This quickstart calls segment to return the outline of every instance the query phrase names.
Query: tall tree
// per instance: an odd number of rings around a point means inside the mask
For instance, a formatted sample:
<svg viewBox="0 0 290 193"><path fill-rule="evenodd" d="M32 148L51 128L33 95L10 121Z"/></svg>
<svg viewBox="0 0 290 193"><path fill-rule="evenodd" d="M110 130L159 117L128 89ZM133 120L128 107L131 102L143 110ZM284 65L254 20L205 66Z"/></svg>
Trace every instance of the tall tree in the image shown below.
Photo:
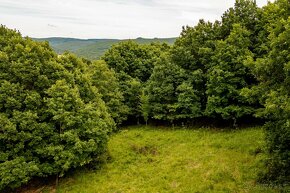
<svg viewBox="0 0 290 193"><path fill-rule="evenodd" d="M251 42L249 46L250 51L255 55L258 50L255 49L263 42L259 42L257 35L262 29L259 25L260 15L261 17L260 10L256 4L256 0L236 0L235 3L234 7L233 7L229 9L224 13L222 17L220 33L220 37L224 40L228 37L233 29L234 24L239 24L249 31L249 38Z"/></svg>
<svg viewBox="0 0 290 193"><path fill-rule="evenodd" d="M151 106L150 108L149 98L148 94L143 90L141 95L140 98L140 110L144 119L146 126L148 125L148 122L150 114Z"/></svg>
<svg viewBox="0 0 290 193"><path fill-rule="evenodd" d="M128 112L128 108L125 104L125 100L120 88L120 84L117 79L116 74L113 70L108 68L107 64L103 61L99 60L89 64L88 72L91 76L93 86L95 86L98 90L101 95L102 98L108 108L109 113L118 125L122 124L126 119Z"/></svg>
<svg viewBox="0 0 290 193"><path fill-rule="evenodd" d="M238 23L242 26L246 28L250 33L255 32L256 27L259 17L258 10L259 8L257 7L256 0L236 0L234 6L235 7L230 8L223 14L222 19L221 34L225 39L231 33L234 24Z"/></svg>
<svg viewBox="0 0 290 193"><path fill-rule="evenodd" d="M140 45L133 41L125 41L115 45L110 49L106 52L103 58L105 60L109 67L115 70L117 74L125 74L142 82L145 82L150 76L152 72L153 68L151 50L147 49L147 45Z"/></svg>
<svg viewBox="0 0 290 193"><path fill-rule="evenodd" d="M212 57L211 65L208 71L207 88L207 104L205 113L209 116L219 117L220 116L224 119L232 119L235 126L237 119L243 116L252 114L254 109L240 93L242 89L251 86L255 81L248 68L244 64L247 58L253 56L249 49L250 44L249 33L245 28L238 24L235 24L231 33L225 41L221 40L217 42L217 46L213 56Z"/></svg>
<svg viewBox="0 0 290 193"><path fill-rule="evenodd" d="M151 108L151 113L154 119L168 121L172 122L178 119L178 104L176 92L179 85L181 85L184 79L185 73L182 69L171 61L168 55L164 54L160 58L156 64L153 73L148 81L147 90L149 97L149 101Z"/></svg>
<svg viewBox="0 0 290 193"><path fill-rule="evenodd" d="M265 179L281 183L289 182L290 176L290 107L290 60L290 18L286 19L279 17L269 30L269 53L263 57L255 60L252 59L249 64L260 83L258 86L253 87L250 93L255 96L259 96L259 98L264 107L258 111L257 116L265 118L268 120L265 126L266 132L266 137L268 146L269 158L267 162L268 170L265 176ZM269 7L275 7L271 3ZM282 2L281 1L277 1L278 5ZM281 9L285 9L285 7L281 7Z"/></svg>
<svg viewBox="0 0 290 193"><path fill-rule="evenodd" d="M134 120L138 122L142 115L139 108L140 104L140 96L142 92L142 88L151 75L153 70L154 64L162 52L169 49L169 46L166 44L160 44L140 45L135 42L131 41L125 41L118 44L114 45L111 49L107 51L103 57L109 67L114 69L116 73L118 80L120 83L120 87L125 99L125 103L127 106L129 111L128 115L129 119Z"/></svg>
<svg viewBox="0 0 290 193"><path fill-rule="evenodd" d="M259 16L257 22L256 28L258 33L256 35L257 40L257 44L255 46L255 52L257 56L256 58L261 58L266 55L267 55L270 50L270 42L268 38L272 29L275 28L276 22L282 18L286 20L289 16L290 15L289 2L288 0L275 0L277 1L273 2L268 1L268 4L260 9L258 10Z"/></svg>
<svg viewBox="0 0 290 193"><path fill-rule="evenodd" d="M185 71L186 77L184 80L184 84L178 89L180 93L179 100L184 97L192 95L192 97L187 105L194 107L195 105L196 111L189 117L193 118L196 117L201 116L205 108L206 104L206 74L208 69L208 65L211 61L211 57L215 48L215 40L217 37L217 31L219 30L220 26L219 22L211 23L200 20L196 27L188 27L183 28L180 37L176 41L171 51L171 57L173 62Z"/></svg>

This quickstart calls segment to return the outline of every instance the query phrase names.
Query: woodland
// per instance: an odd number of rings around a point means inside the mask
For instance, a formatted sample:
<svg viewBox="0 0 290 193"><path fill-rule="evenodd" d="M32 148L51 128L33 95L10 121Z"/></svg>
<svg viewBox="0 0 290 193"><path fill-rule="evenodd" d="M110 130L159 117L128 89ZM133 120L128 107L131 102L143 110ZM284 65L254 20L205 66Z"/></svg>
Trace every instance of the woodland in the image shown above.
<svg viewBox="0 0 290 193"><path fill-rule="evenodd" d="M11 191L28 183L33 179L54 176L57 184L59 179L79 168L88 168L92 170L103 167L103 163L109 159L108 142L129 125L143 125L143 127L162 126L182 132L184 128L198 127L205 132L210 128L242 132L250 125L257 125L262 127L265 134L265 143L262 148L266 155L263 159L263 168L255 179L256 183L277 184L288 184L290 180L290 5L287 0L277 0L259 8L254 0L236 0L235 6L224 12L220 21L211 22L201 19L196 26L184 26L179 36L172 45L165 43L140 44L134 41L122 41L113 45L97 60L91 60L66 52L59 54L52 49L48 42L41 42L22 36L20 32L0 25L0 191ZM152 149L133 147L134 152L155 154ZM139 132L135 127L132 132ZM140 129L140 136L145 129ZM150 135L152 141L155 135Z"/></svg>

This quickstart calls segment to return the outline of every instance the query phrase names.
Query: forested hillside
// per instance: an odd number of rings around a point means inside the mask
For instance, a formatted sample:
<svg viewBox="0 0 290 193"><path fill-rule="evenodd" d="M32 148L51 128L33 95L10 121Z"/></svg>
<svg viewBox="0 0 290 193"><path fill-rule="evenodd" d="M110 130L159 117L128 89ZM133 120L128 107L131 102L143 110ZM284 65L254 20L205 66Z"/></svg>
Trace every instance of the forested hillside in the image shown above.
<svg viewBox="0 0 290 193"><path fill-rule="evenodd" d="M101 56L113 45L122 41L126 41L127 40L111 39L90 39L84 40L86 39L64 38L60 38L57 37L53 38L33 38L34 40L39 41L47 41L49 42L51 47L59 54L61 54L67 51L71 52L75 54L80 57L83 57L87 59L94 60L100 59ZM155 42L163 43L167 43L171 45L173 44L176 38L160 38L150 39L142 38L138 38L136 39L132 39L132 41L134 41L140 44L149 44Z"/></svg>
<svg viewBox="0 0 290 193"><path fill-rule="evenodd" d="M37 177L55 176L57 187L59 178L79 167L98 168L110 158L107 146L109 138L124 126L130 124L147 124L168 126L174 129L190 127L198 125L202 130L208 127L218 130L237 131L245 125L262 124L265 132L265 146L255 150L256 155L262 152L267 153L255 179L255 183L286 185L290 182L290 6L288 0L277 0L259 9L255 0L236 0L234 7L228 9L222 16L220 21L211 22L201 19L196 26L185 26L172 46L166 43L156 43L142 44L132 40L122 41L113 45L96 61L80 57L68 52L59 54L52 49L48 43L35 41L1 25L0 32L0 189L9 191L24 184ZM201 147L207 147L207 143L202 143ZM169 137L166 142L171 143ZM224 139L221 143L226 143Z"/></svg>

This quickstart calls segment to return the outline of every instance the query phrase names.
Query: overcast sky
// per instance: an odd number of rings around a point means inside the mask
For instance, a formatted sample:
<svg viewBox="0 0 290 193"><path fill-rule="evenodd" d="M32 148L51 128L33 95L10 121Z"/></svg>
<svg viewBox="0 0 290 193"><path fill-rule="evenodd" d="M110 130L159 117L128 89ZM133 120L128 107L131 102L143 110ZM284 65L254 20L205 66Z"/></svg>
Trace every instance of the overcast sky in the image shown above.
<svg viewBox="0 0 290 193"><path fill-rule="evenodd" d="M213 21L220 18L223 12L234 4L234 0L0 0L0 22L10 28L17 29L25 36L36 37L63 37L86 38L116 38L121 39L143 37L151 38L158 37L174 37L178 36L181 30L182 26L187 25L194 26L201 17L207 20ZM267 0L257 0L257 4L260 6L266 5Z"/></svg>

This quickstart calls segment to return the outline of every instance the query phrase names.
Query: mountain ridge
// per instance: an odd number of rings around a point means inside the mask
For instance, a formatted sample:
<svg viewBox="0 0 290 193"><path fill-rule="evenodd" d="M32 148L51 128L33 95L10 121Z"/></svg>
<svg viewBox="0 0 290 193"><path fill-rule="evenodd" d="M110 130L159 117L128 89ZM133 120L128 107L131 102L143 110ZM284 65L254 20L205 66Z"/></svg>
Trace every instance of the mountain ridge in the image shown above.
<svg viewBox="0 0 290 193"><path fill-rule="evenodd" d="M171 45L175 42L176 38L175 37L169 38L145 38L139 37L135 39L109 39L103 38L97 39L84 39L65 37L50 37L46 38L31 38L37 41L48 41L52 48L59 54L60 54L66 51L69 51L81 57L92 60L96 60L98 59L113 45L120 42L125 41L131 40L141 44L149 44L155 42L163 43L167 43Z"/></svg>

